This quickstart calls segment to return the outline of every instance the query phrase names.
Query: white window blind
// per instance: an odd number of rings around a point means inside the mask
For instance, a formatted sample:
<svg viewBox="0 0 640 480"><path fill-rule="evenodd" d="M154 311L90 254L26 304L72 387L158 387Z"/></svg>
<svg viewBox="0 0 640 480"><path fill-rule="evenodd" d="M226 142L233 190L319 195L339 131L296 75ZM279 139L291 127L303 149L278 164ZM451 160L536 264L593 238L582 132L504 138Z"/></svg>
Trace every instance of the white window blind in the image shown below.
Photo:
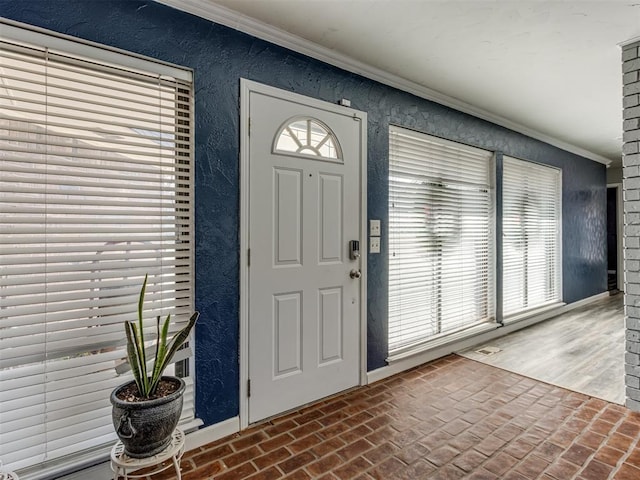
<svg viewBox="0 0 640 480"><path fill-rule="evenodd" d="M561 205L561 173L558 169L504 156L503 181L503 311L505 316L561 301L561 270L560 227Z"/></svg>
<svg viewBox="0 0 640 480"><path fill-rule="evenodd" d="M145 317L148 321L148 338L155 338L155 315L173 314L172 332L180 328L193 310L192 205L191 82L69 55L62 52L2 40L0 47L0 320L0 458L9 469L16 470L114 441L109 392L131 378L129 372L118 376L116 369L126 356L123 321L136 319L136 301L145 274L149 274ZM176 373L186 377L187 388L182 421L189 421L194 415L193 383L186 364L178 364Z"/></svg>
<svg viewBox="0 0 640 480"><path fill-rule="evenodd" d="M389 353L398 352L443 335L450 334L494 319L493 271L493 231L492 153L393 126L390 130L389 199Z"/></svg>

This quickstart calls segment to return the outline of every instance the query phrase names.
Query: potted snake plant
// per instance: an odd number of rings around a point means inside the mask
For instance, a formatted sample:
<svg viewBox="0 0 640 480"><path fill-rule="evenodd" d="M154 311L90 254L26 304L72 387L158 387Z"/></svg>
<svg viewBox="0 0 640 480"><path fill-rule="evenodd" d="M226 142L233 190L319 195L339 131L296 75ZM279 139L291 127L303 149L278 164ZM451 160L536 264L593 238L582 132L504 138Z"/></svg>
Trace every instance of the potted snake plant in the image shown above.
<svg viewBox="0 0 640 480"><path fill-rule="evenodd" d="M111 394L113 424L117 434L124 446L124 450L127 455L134 458L147 458L160 452L170 444L172 434L181 416L185 383L180 377L162 375L177 351L187 339L199 316L198 312L193 313L186 326L169 338L170 314L162 323L159 315L156 320L155 354L152 362L147 358L144 332L143 309L147 280L146 275L138 299L138 321L126 321L124 326L126 334L128 362L135 380L119 386Z"/></svg>

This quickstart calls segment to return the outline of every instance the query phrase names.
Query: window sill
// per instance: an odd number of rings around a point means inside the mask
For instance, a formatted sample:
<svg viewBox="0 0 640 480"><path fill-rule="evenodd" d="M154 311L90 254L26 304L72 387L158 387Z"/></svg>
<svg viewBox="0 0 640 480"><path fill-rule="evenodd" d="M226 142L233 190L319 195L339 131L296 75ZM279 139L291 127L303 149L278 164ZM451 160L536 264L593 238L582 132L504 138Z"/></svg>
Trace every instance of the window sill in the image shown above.
<svg viewBox="0 0 640 480"><path fill-rule="evenodd" d="M389 365L437 348L448 346L494 330L501 327L515 324L522 321L535 321L535 317L545 317L540 320L554 316L561 313L566 304L562 302L554 302L554 303L508 316L504 320L503 325L496 322L483 323L470 328L410 347L404 349L390 354L386 360Z"/></svg>
<svg viewBox="0 0 640 480"><path fill-rule="evenodd" d="M493 322L482 323L464 330L437 338L390 354L386 360L390 364L394 363L433 349L450 345L499 328L500 324Z"/></svg>
<svg viewBox="0 0 640 480"><path fill-rule="evenodd" d="M567 305L566 303L560 302L555 302L550 304L520 312L506 316L503 320L504 325L510 325L516 323L520 321L527 320L539 315L546 315L554 310L559 309ZM561 313L559 310L557 314Z"/></svg>

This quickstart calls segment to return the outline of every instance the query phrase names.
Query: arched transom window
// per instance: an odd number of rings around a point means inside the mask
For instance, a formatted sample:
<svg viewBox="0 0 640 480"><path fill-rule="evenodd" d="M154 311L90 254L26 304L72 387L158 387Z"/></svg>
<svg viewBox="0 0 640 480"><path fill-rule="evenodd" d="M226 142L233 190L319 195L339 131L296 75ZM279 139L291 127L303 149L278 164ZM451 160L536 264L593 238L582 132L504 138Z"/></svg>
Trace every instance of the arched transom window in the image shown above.
<svg viewBox="0 0 640 480"><path fill-rule="evenodd" d="M274 149L274 153L280 153L318 157L325 160L342 162L342 153L339 144L335 135L326 125L317 119L309 118L295 118L287 121L279 130L275 138Z"/></svg>

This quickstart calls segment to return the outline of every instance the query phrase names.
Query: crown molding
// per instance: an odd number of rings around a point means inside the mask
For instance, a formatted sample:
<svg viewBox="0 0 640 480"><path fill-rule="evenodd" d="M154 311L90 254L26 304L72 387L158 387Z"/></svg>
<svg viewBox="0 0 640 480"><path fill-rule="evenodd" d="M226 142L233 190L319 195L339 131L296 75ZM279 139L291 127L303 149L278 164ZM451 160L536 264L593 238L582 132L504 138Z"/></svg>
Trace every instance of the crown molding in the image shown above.
<svg viewBox="0 0 640 480"><path fill-rule="evenodd" d="M424 86L354 59L285 31L214 3L210 0L156 0L157 2L217 23L291 50L300 53L342 69L465 113L504 127L605 165L612 163L610 159L580 147L540 132L452 97L448 96Z"/></svg>

